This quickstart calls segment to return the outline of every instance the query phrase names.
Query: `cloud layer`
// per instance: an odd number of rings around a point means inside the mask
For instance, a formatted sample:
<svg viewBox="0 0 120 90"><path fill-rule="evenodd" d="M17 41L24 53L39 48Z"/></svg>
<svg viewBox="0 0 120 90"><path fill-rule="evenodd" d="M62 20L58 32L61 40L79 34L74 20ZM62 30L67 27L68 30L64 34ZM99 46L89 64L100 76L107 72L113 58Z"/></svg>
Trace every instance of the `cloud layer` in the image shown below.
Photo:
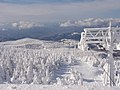
<svg viewBox="0 0 120 90"><path fill-rule="evenodd" d="M57 3L50 3L42 4L38 3L30 4L26 4L20 5L22 4L5 3L0 3L0 15L1 21L5 21L20 20L24 19L26 20L37 21L44 22L55 21L59 21L71 19L76 19L93 17L97 18L97 17L101 18L105 18L114 17L119 18L120 12L119 14L120 8L120 4L119 6L120 0L96 0L92 1L86 0L90 2L82 2L76 3L77 2L67 3L61 3L63 4ZM6 0L7 2L10 1L15 1L13 0ZM67 1L74 1L72 0L64 0ZM40 0L35 0L36 2ZM29 0L24 0L26 1L28 1ZM49 0L44 0L47 1ZM77 1L79 0L75 0ZM85 0L81 0L83 1ZM56 1L58 0L55 0Z"/></svg>
<svg viewBox="0 0 120 90"><path fill-rule="evenodd" d="M87 2L96 1L94 0L4 0L0 1L0 2L7 3L14 3L19 4L21 3L24 4L22 3L26 4L39 3L64 3L77 2Z"/></svg>

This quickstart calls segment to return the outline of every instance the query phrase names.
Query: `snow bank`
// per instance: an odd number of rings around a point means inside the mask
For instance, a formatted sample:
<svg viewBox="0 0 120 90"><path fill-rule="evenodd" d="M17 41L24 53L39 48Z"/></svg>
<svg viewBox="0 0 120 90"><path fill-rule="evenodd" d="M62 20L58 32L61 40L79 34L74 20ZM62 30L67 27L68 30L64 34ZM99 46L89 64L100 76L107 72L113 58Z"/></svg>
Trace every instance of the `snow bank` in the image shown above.
<svg viewBox="0 0 120 90"><path fill-rule="evenodd" d="M6 84L8 85L0 85L0 89L3 90L120 90L120 87L104 87L96 86L98 87L91 85L85 86L71 85L73 86L69 85L68 86L64 85L60 86L62 85L28 85L24 84L20 85Z"/></svg>

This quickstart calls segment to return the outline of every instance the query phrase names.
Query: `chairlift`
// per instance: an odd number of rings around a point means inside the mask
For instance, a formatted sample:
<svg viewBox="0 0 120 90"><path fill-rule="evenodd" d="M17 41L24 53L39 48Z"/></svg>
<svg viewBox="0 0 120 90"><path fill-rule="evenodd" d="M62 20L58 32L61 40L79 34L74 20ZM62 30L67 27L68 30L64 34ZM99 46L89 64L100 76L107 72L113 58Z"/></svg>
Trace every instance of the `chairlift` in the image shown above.
<svg viewBox="0 0 120 90"><path fill-rule="evenodd" d="M106 50L102 45L98 44L88 44L87 47L88 45L88 50L93 49L91 50L97 51L101 51L106 52Z"/></svg>

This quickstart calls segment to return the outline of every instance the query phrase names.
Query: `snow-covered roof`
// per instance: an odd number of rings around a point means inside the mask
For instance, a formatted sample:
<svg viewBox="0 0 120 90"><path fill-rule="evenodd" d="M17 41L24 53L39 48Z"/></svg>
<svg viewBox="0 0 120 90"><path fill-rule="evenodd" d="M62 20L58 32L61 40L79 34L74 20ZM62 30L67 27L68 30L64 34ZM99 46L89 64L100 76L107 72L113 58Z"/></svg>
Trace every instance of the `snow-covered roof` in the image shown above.
<svg viewBox="0 0 120 90"><path fill-rule="evenodd" d="M85 28L84 31L91 31L104 30L108 30L110 28L106 27L108 28Z"/></svg>

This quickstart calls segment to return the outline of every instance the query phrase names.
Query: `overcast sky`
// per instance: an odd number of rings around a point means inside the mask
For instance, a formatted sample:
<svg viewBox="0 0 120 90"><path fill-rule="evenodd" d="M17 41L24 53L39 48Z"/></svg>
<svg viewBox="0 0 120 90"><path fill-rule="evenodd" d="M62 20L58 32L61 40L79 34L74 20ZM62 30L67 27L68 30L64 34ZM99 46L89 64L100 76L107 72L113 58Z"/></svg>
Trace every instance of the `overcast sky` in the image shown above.
<svg viewBox="0 0 120 90"><path fill-rule="evenodd" d="M120 16L120 0L0 0L0 22L14 21L21 20L37 21L40 22L54 22L59 21L72 20L76 20L86 18L119 18Z"/></svg>

